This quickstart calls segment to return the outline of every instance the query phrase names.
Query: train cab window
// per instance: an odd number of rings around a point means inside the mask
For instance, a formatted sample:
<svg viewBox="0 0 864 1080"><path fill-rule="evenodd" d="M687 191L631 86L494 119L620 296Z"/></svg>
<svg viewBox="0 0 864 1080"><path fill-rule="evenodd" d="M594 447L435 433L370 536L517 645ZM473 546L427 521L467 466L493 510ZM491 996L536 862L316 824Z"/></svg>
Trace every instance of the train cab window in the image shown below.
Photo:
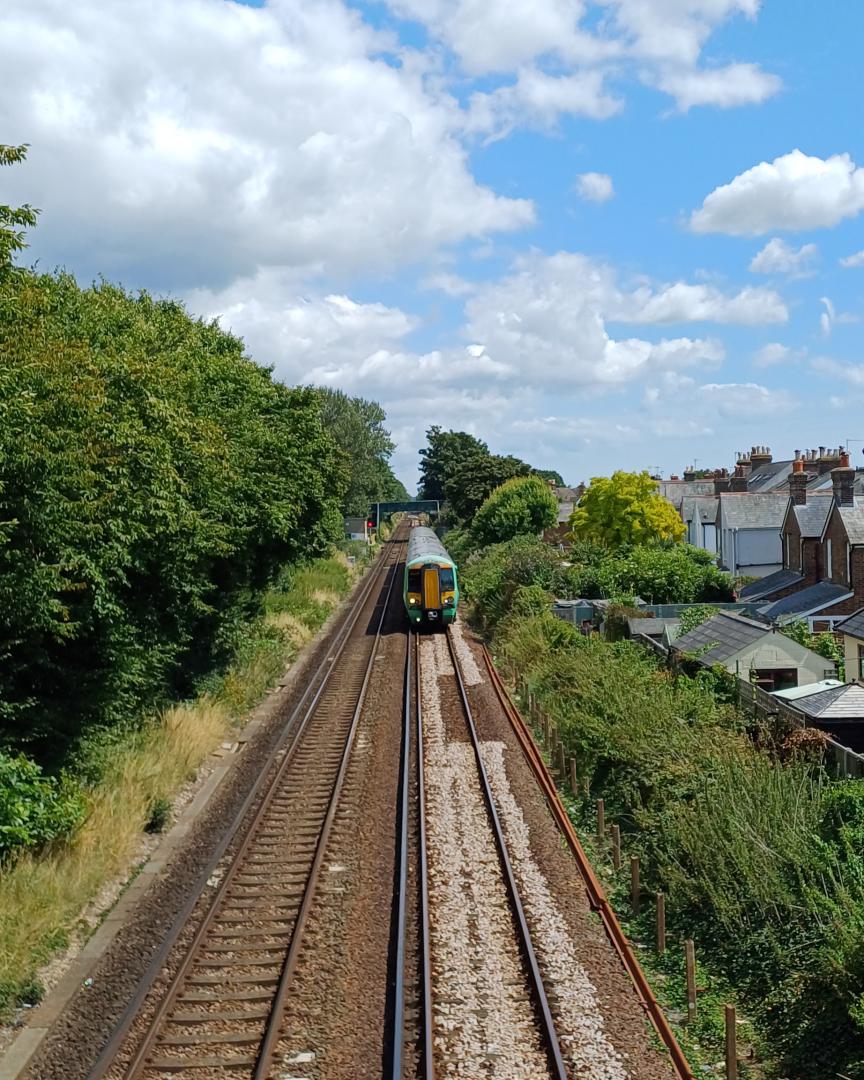
<svg viewBox="0 0 864 1080"><path fill-rule="evenodd" d="M439 578L441 591L444 592L449 591L453 591L455 586L454 575L452 568L445 567L440 569Z"/></svg>
<svg viewBox="0 0 864 1080"><path fill-rule="evenodd" d="M407 587L409 592L420 593L421 591L421 571L419 567L417 568L409 568L408 572Z"/></svg>

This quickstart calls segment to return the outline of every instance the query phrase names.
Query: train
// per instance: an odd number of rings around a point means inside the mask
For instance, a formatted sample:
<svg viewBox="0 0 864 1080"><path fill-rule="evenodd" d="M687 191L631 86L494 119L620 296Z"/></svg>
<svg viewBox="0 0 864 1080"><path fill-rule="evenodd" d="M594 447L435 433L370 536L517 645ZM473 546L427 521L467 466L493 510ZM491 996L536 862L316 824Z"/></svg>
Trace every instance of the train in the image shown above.
<svg viewBox="0 0 864 1080"><path fill-rule="evenodd" d="M405 570L403 595L406 612L410 623L417 627L434 629L455 622L459 596L456 565L432 529L417 525L410 529Z"/></svg>

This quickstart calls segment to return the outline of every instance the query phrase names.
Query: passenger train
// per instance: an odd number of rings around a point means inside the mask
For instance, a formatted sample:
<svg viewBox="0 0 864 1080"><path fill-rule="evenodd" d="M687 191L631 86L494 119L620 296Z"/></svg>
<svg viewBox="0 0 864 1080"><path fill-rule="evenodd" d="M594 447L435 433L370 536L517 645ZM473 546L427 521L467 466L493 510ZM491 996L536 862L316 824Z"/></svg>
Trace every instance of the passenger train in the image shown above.
<svg viewBox="0 0 864 1080"><path fill-rule="evenodd" d="M421 526L416 526L410 529L403 593L406 611L410 622L415 626L433 628L450 624L455 620L458 601L458 587L456 566L432 529Z"/></svg>

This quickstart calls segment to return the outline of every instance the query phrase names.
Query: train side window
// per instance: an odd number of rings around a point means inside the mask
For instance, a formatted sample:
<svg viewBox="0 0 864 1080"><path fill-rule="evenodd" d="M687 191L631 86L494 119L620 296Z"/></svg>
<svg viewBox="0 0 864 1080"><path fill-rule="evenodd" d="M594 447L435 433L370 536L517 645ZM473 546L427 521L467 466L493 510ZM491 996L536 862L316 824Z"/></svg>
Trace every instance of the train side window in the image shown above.
<svg viewBox="0 0 864 1080"><path fill-rule="evenodd" d="M439 577L440 583L440 587L442 591L453 591L455 586L454 575L452 568L441 568Z"/></svg>
<svg viewBox="0 0 864 1080"><path fill-rule="evenodd" d="M408 573L408 580L407 587L409 592L419 593L421 590L421 572L420 568L409 568Z"/></svg>

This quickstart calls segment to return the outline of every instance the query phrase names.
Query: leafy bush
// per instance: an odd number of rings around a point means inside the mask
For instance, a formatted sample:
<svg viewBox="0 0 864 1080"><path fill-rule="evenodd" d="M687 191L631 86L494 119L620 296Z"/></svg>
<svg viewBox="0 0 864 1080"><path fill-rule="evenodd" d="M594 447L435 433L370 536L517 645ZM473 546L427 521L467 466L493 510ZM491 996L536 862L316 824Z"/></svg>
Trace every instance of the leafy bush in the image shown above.
<svg viewBox="0 0 864 1080"><path fill-rule="evenodd" d="M85 805L83 795L69 780L45 776L36 763L20 754L12 756L0 752L0 862L7 862L22 850L39 848L51 842L70 835L83 821Z"/></svg>
<svg viewBox="0 0 864 1080"><path fill-rule="evenodd" d="M519 588L523 586L535 586L552 595L560 597L569 595L569 583L558 553L547 544L536 538L520 536L506 542L493 545L468 559L461 569L461 581L465 598L475 603L479 614L487 624L492 625L508 613Z"/></svg>
<svg viewBox="0 0 864 1080"><path fill-rule="evenodd" d="M596 581L605 596L612 598L638 596L651 603L696 603L710 601L731 601L733 597L732 580L730 576L720 571L708 553L691 545L680 544L672 546L646 545L636 547L620 557L608 559L596 568Z"/></svg>
<svg viewBox="0 0 864 1080"><path fill-rule="evenodd" d="M539 476L527 476L512 479L493 490L480 507L472 523L471 530L481 545L506 541L520 535L537 536L557 522L557 501L546 483Z"/></svg>

